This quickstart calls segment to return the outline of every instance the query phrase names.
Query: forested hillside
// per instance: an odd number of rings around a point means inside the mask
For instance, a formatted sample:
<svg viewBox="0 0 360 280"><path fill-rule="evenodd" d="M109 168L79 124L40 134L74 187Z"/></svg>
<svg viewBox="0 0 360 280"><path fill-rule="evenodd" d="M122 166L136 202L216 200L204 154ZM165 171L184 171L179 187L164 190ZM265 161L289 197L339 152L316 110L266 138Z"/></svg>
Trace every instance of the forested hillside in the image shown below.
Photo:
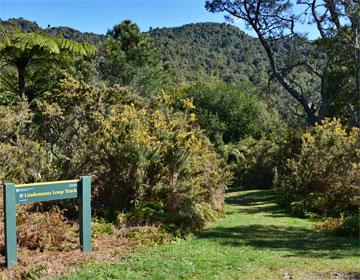
<svg viewBox="0 0 360 280"><path fill-rule="evenodd" d="M97 44L105 40L105 35L102 35L89 32L82 32L72 28L68 27L53 27L49 26L45 29L43 29L35 22L27 20L22 18L3 20L2 21L0 17L0 23L5 29L16 30L24 32L43 32L49 35L53 36L62 37L73 40L79 42L86 42L90 43Z"/></svg>
<svg viewBox="0 0 360 280"><path fill-rule="evenodd" d="M251 37L236 27L228 24L208 23L195 23L173 28L152 29L149 33L154 40L164 60L170 62L172 66L186 81L207 80L215 78L231 83L247 80L257 83L267 76L267 60L256 38Z"/></svg>
<svg viewBox="0 0 360 280"><path fill-rule="evenodd" d="M173 28L155 28L147 32L154 41L164 62L171 65L171 69L177 73L178 79L185 82L192 81L212 81L221 80L230 83L242 81L250 81L257 84L267 79L267 60L259 43L256 38L251 37L236 27L228 24L210 23L196 23ZM69 27L50 27L46 29L41 29L36 23L23 19L8 19L10 20L0 22L9 28L14 28L26 32L44 32L49 35L54 36L59 36L79 42L86 42L97 44L105 40L105 36L86 32L84 33Z"/></svg>

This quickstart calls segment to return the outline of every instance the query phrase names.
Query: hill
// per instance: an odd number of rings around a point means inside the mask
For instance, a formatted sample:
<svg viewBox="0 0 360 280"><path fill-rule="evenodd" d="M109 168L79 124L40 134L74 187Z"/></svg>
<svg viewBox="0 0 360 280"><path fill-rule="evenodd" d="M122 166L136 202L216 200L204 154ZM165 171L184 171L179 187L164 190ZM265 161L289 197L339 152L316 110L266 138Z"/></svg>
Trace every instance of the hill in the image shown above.
<svg viewBox="0 0 360 280"><path fill-rule="evenodd" d="M267 69L268 69L266 57L257 39L250 36L245 33L238 28L229 24L221 23L197 23L171 28L158 28L152 29L147 33L154 41L164 61L176 72L180 80L186 82L198 81L221 80L230 83L246 80L256 84L267 79ZM53 36L61 36L65 38L80 42L89 42L97 44L105 40L106 36L93 33L81 32L75 29L67 27L50 27L43 30L37 23L21 18L17 19L11 19L0 22L6 29L15 29L27 32L44 32Z"/></svg>
<svg viewBox="0 0 360 280"><path fill-rule="evenodd" d="M257 83L262 80L266 79L268 66L265 55L257 39L250 36L245 33L238 28L229 24L209 23L195 23L173 28L158 28L150 30L148 33L154 40L163 58L163 60L171 64L172 68L187 81L206 80L216 78L231 83L243 80L247 80Z"/></svg>
<svg viewBox="0 0 360 280"><path fill-rule="evenodd" d="M49 35L54 36L62 37L73 40L79 42L88 42L93 44L97 44L105 40L106 36L89 32L82 32L78 30L68 27L49 27L45 29L41 28L37 23L21 18L14 18L6 20L0 20L0 24L7 30L19 30L23 32L43 32Z"/></svg>

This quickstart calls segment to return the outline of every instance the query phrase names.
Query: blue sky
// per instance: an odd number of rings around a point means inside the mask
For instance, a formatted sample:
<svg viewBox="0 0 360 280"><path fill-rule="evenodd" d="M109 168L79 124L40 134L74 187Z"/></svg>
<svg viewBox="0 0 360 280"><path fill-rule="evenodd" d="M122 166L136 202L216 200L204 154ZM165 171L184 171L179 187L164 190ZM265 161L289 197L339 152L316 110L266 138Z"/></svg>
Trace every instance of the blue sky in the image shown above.
<svg viewBox="0 0 360 280"><path fill-rule="evenodd" d="M213 14L206 11L204 7L204 0L102 0L39 0L35 1L31 0L0 0L0 18L3 19L22 17L37 22L41 27L52 26L68 26L79 30L103 34L115 24L120 22L125 19L129 19L137 23L140 27L142 31L147 31L151 27L168 27L179 26L187 23L202 22L224 22L224 17L220 14ZM311 37L316 36L313 28L306 26L302 28L310 33ZM239 22L235 24L244 31L244 25Z"/></svg>

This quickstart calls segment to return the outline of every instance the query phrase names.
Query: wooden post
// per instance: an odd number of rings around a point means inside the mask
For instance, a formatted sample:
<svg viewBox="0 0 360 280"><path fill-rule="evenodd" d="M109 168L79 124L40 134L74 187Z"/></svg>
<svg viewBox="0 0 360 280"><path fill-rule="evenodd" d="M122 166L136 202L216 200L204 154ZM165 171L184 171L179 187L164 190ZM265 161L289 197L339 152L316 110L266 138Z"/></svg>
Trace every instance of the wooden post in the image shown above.
<svg viewBox="0 0 360 280"><path fill-rule="evenodd" d="M4 214L5 238L5 255L6 265L8 269L13 268L16 264L17 260L16 237L16 204L15 189L15 185L11 183L5 183L4 186L3 198Z"/></svg>
<svg viewBox="0 0 360 280"><path fill-rule="evenodd" d="M89 252L92 250L91 237L91 176L82 176L80 182L80 245L83 252Z"/></svg>

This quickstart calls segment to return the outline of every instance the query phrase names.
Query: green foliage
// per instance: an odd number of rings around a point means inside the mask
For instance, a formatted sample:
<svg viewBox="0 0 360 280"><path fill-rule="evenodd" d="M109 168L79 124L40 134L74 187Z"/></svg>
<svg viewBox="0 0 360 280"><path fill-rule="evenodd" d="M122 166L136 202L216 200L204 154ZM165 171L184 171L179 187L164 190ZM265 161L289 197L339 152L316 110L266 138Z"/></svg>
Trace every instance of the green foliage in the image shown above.
<svg viewBox="0 0 360 280"><path fill-rule="evenodd" d="M168 243L173 240L174 240L174 236L167 231L164 230L163 227L149 226L144 226L140 227L136 227L128 228L125 235L127 238L131 238L136 240L137 243L144 246L151 247Z"/></svg>
<svg viewBox="0 0 360 280"><path fill-rule="evenodd" d="M21 275L21 279L24 280L37 280L41 279L42 276L47 267L45 264L40 264L42 265L37 265L28 270L22 272Z"/></svg>
<svg viewBox="0 0 360 280"><path fill-rule="evenodd" d="M156 222L164 219L166 215L165 216L164 206L162 202L141 202L136 204L126 216L127 216L127 221L131 223L138 223L146 225L152 224Z"/></svg>
<svg viewBox="0 0 360 280"><path fill-rule="evenodd" d="M85 56L94 54L95 52L94 48L89 44L80 44L73 41L62 38L58 38L47 36L43 34L29 33L16 33L9 36L3 31L2 37L2 41L0 45L1 49L1 57L11 62L16 60L7 54L11 53L13 55L24 56L39 55L43 55L60 54L61 51L70 51L76 54Z"/></svg>
<svg viewBox="0 0 360 280"><path fill-rule="evenodd" d="M200 82L223 81L227 83L237 83L241 81L250 81L257 84L264 82L268 79L267 69L268 69L266 57L257 39L251 37L234 26L228 24L208 23L198 23L196 24L188 24L180 27L170 28L157 28L151 29L148 33L154 41L162 57L163 61L168 62L177 74L179 80L185 82Z"/></svg>
<svg viewBox="0 0 360 280"><path fill-rule="evenodd" d="M45 179L60 179L75 178L82 174L92 174L94 178L94 199L95 211L99 214L106 214L107 218L116 215L117 211L133 209L133 219L141 223L166 223L178 228L197 230L222 211L224 189L230 182L231 174L204 133L187 114L176 111L164 101L168 99L165 95L153 100L148 106L142 98L121 87L95 87L69 78L60 82L56 91L44 95L43 100L39 100L32 120L26 127L22 121L17 129L13 124L20 121L13 112L7 112L7 118L3 119L5 141L1 144L5 147L2 157L8 159L1 162L1 180L11 180L16 183L23 182L41 181ZM22 141L29 142L27 146L22 145ZM26 106L23 111L29 112ZM14 134L17 141L12 140ZM109 216L109 211L115 214Z"/></svg>
<svg viewBox="0 0 360 280"><path fill-rule="evenodd" d="M322 216L338 217L342 214L344 217L353 215L360 208L359 188L360 168L359 164L360 160L360 146L359 129L355 128L348 131L342 126L339 120L335 119L331 121L326 119L322 124L318 125L310 132L303 134L301 150L299 154L293 158L288 160L286 170L280 174L279 188L286 194L288 202L295 201L291 204L297 213L301 209L303 213L312 212Z"/></svg>
<svg viewBox="0 0 360 280"><path fill-rule="evenodd" d="M283 157L280 151L284 145L282 137L286 137L286 126L279 116L276 110L270 110L262 100L258 97L256 89L250 83L244 83L234 86L221 83L208 85L202 84L197 84L172 90L170 102L178 109L185 111L189 116L194 118L207 133L209 137L228 163L235 175L234 185L253 187L271 187L277 167ZM181 100L188 100L184 104Z"/></svg>
<svg viewBox="0 0 360 280"><path fill-rule="evenodd" d="M40 181L53 178L50 175L56 173L51 164L52 160L50 148L46 143L40 143L33 139L34 133L33 129L29 128L32 116L27 103L19 103L18 105L12 106L0 106L0 159L0 181L27 182Z"/></svg>
<svg viewBox="0 0 360 280"><path fill-rule="evenodd" d="M124 86L130 85L143 95L149 95L163 88L170 79L170 77L163 67L160 61L160 57L151 39L146 34L142 34L137 25L126 19L120 24L114 26L112 30L109 30L107 40L100 46L97 58L100 77L110 85L118 84Z"/></svg>
<svg viewBox="0 0 360 280"><path fill-rule="evenodd" d="M109 223L102 219L94 219L91 225L92 230L92 234L95 238L100 235L103 234L109 235L114 234L115 230L115 226L111 223Z"/></svg>
<svg viewBox="0 0 360 280"><path fill-rule="evenodd" d="M232 170L234 171L236 180L233 184L244 187L258 188L261 187L266 188L270 188L272 185L276 171L276 167L281 159L279 158L280 150L280 143L263 138L257 140L251 137L248 137L243 139L235 145L229 145L225 147L228 150L224 153L227 155L228 161L232 166Z"/></svg>
<svg viewBox="0 0 360 280"><path fill-rule="evenodd" d="M55 38L43 34L29 33L20 33L18 32L7 34L1 26L2 33L0 39L0 59L2 72L0 76L0 86L4 88L8 92L15 94L14 98L18 98L26 99L30 102L42 95L46 91L51 90L63 74L61 70L66 68L71 64L73 56L80 56L84 57L94 55L96 50L88 43L77 43L73 41L62 38Z"/></svg>
<svg viewBox="0 0 360 280"><path fill-rule="evenodd" d="M284 125L280 125L277 129L272 130L271 134L263 136L259 139L255 139L251 136L242 139L236 143L231 143L220 147L221 152L227 161L233 172L235 179L233 185L245 188L271 188L278 183L278 176L284 169L287 159L299 153L301 142L300 136L301 131L297 129L292 129L288 128Z"/></svg>
<svg viewBox="0 0 360 280"><path fill-rule="evenodd" d="M210 139L218 145L237 142L247 136L251 136L258 139L263 136L275 133L282 125L276 111L270 109L261 101L260 101L255 88L250 83L243 83L236 86L228 85L221 83L219 84L197 84L177 89L172 93L173 97L173 103L177 105L181 110L181 104L178 98L189 98L194 103L194 109L200 125L207 130Z"/></svg>

